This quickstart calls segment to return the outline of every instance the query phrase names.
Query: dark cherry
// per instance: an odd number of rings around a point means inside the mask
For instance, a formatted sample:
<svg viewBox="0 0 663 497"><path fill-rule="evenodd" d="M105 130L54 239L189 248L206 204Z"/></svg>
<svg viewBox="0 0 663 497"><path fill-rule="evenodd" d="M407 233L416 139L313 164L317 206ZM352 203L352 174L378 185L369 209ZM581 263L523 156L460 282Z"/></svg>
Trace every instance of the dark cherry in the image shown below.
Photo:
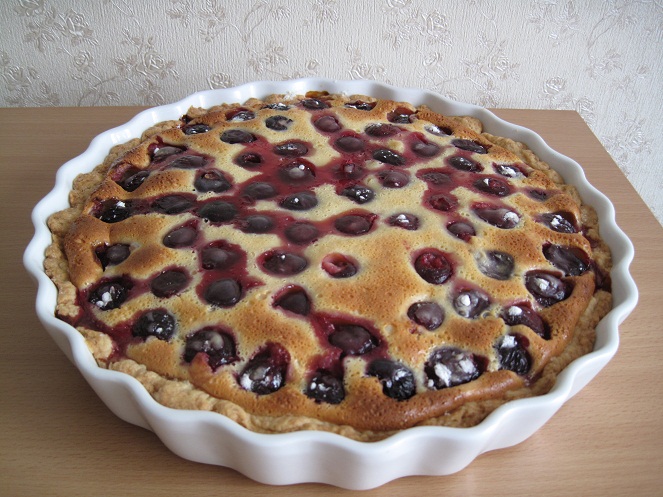
<svg viewBox="0 0 663 497"><path fill-rule="evenodd" d="M475 141L467 139L454 139L451 143L456 147L464 150L480 154L486 154L488 150L485 146Z"/></svg>
<svg viewBox="0 0 663 497"><path fill-rule="evenodd" d="M264 182L255 182L253 183L249 183L242 191L242 196L253 201L257 200L268 199L273 197L277 195L277 191L275 187L270 183Z"/></svg>
<svg viewBox="0 0 663 497"><path fill-rule="evenodd" d="M316 195L312 192L304 191L291 194L283 198L280 203L283 208L291 210L300 211L310 210L318 205L318 201Z"/></svg>
<svg viewBox="0 0 663 497"><path fill-rule="evenodd" d="M353 324L335 324L333 332L328 337L329 343L333 346L340 349L344 355L349 355L353 356L362 355L374 349L379 343L378 339L374 336L365 328L361 326Z"/></svg>
<svg viewBox="0 0 663 497"><path fill-rule="evenodd" d="M375 192L371 189L367 187L358 185L354 185L346 188L340 194L347 197L353 201L358 204L363 204L373 200L375 196Z"/></svg>
<svg viewBox="0 0 663 497"><path fill-rule="evenodd" d="M578 276L589 270L589 258L585 252L579 248L567 246L563 246L552 244L544 246L543 251L545 257L551 264L562 271L567 276Z"/></svg>
<svg viewBox="0 0 663 497"><path fill-rule="evenodd" d="M373 152L372 157L380 162L396 166L401 166L405 165L406 161L404 157L397 153L391 150L387 149L378 149Z"/></svg>
<svg viewBox="0 0 663 497"><path fill-rule="evenodd" d="M179 157L169 163L169 166L173 168L184 169L198 169L203 167L207 165L208 161L206 158L198 155L186 155Z"/></svg>
<svg viewBox="0 0 663 497"><path fill-rule="evenodd" d="M385 123L377 123L368 125L365 129L365 133L370 136L375 137L385 137L392 136L396 134L400 131L400 128L391 124Z"/></svg>
<svg viewBox="0 0 663 497"><path fill-rule="evenodd" d="M358 264L345 255L334 253L333 254L329 254L322 259L321 266L323 270L333 278L345 278L353 276L358 272Z"/></svg>
<svg viewBox="0 0 663 497"><path fill-rule="evenodd" d="M531 358L526 348L526 337L516 334L509 334L502 337L496 345L496 348L499 359L500 369L513 371L515 373L522 376L526 375L531 370Z"/></svg>
<svg viewBox="0 0 663 497"><path fill-rule="evenodd" d="M194 186L197 191L205 193L208 192L221 193L231 188L231 183L222 172L215 170L210 170L208 171L200 171L196 176L194 182Z"/></svg>
<svg viewBox="0 0 663 497"><path fill-rule="evenodd" d="M290 106L286 104L281 102L276 102L278 103L272 103L268 104L261 108L268 108L274 110L283 110L281 111L287 110L291 107Z"/></svg>
<svg viewBox="0 0 663 497"><path fill-rule="evenodd" d="M344 136L337 139L334 144L340 150L347 153L353 153L358 152L364 149L364 142L359 137L348 135L349 136Z"/></svg>
<svg viewBox="0 0 663 497"><path fill-rule="evenodd" d="M454 131L449 128L445 127L442 127L432 124L425 126L425 130L430 133L436 136L447 136L452 134L453 132Z"/></svg>
<svg viewBox="0 0 663 497"><path fill-rule="evenodd" d="M197 209L196 213L200 217L213 223L221 223L231 221L237 214L237 209L231 204L227 202L219 200L207 202Z"/></svg>
<svg viewBox="0 0 663 497"><path fill-rule="evenodd" d="M330 373L323 371L316 371L309 381L305 391L305 395L319 403L339 404L345 399L345 392L342 379L338 378Z"/></svg>
<svg viewBox="0 0 663 497"><path fill-rule="evenodd" d="M307 259L300 255L279 250L276 250L267 252L263 255L262 266L265 271L274 275L287 276L297 274L305 270L308 265Z"/></svg>
<svg viewBox="0 0 663 497"><path fill-rule="evenodd" d="M281 308L296 314L305 316L310 313L311 304L310 299L304 289L297 287L291 287L280 293L274 301L274 306Z"/></svg>
<svg viewBox="0 0 663 497"><path fill-rule="evenodd" d="M221 270L226 269L238 261L240 255L226 247L210 245L201 250L201 263L203 268L209 270Z"/></svg>
<svg viewBox="0 0 663 497"><path fill-rule="evenodd" d="M482 312L490 306L490 301L487 295L478 290L472 289L464 289L457 292L454 297L452 303L454 308L459 315L466 318L473 319L479 317Z"/></svg>
<svg viewBox="0 0 663 497"><path fill-rule="evenodd" d="M468 242L472 236L476 236L476 232L473 226L467 222L461 221L457 221L447 224L447 230L452 234L463 241Z"/></svg>
<svg viewBox="0 0 663 497"><path fill-rule="evenodd" d="M277 131L281 131L286 130L289 128L293 121L286 116L278 115L268 117L265 121L265 124L267 128Z"/></svg>
<svg viewBox="0 0 663 497"><path fill-rule="evenodd" d="M491 278L499 280L508 280L512 276L515 266L515 262L513 256L505 252L497 251L488 251L476 254L477 265L480 271L485 275Z"/></svg>
<svg viewBox="0 0 663 497"><path fill-rule="evenodd" d="M384 171L380 171L377 176L382 186L386 188L401 188L405 186L409 183L409 175L405 172L394 170L386 170Z"/></svg>
<svg viewBox="0 0 663 497"><path fill-rule="evenodd" d="M473 355L469 352L453 347L442 347L432 352L424 367L424 371L427 379L426 383L429 388L437 390L448 388L467 383L476 379L480 376L481 372L479 365Z"/></svg>
<svg viewBox="0 0 663 497"><path fill-rule="evenodd" d="M474 181L473 186L477 189L485 193L501 197L507 196L511 194L511 190L509 184L504 180L497 178L490 177L486 177Z"/></svg>
<svg viewBox="0 0 663 497"><path fill-rule="evenodd" d="M204 297L207 302L215 306L224 307L230 307L236 304L241 299L242 293L242 289L239 282L230 278L224 278L213 282L204 290Z"/></svg>
<svg viewBox="0 0 663 497"><path fill-rule="evenodd" d="M362 177L364 173L364 168L360 165L353 163L350 162L341 164L334 169L334 173L339 179L346 180L354 180L358 179Z"/></svg>
<svg viewBox="0 0 663 497"><path fill-rule="evenodd" d="M429 301L415 302L408 308L407 315L414 322L422 326L428 330L432 331L440 327L445 317L444 309L436 303Z"/></svg>
<svg viewBox="0 0 663 497"><path fill-rule="evenodd" d="M416 384L414 376L411 370L399 362L387 359L376 359L370 363L367 369L367 374L378 378L382 384L384 394L391 398L399 401L403 401L408 399L415 395L416 391Z"/></svg>
<svg viewBox="0 0 663 497"><path fill-rule="evenodd" d="M239 122L251 120L255 118L255 114L251 110L239 109L238 110L229 112L226 116L226 119L231 122Z"/></svg>
<svg viewBox="0 0 663 497"><path fill-rule="evenodd" d="M449 165L459 170L470 172L479 172L483 171L483 166L477 162L462 156L453 156L448 159Z"/></svg>
<svg viewBox="0 0 663 497"><path fill-rule="evenodd" d="M495 171L499 174L506 177L513 178L523 176L523 173L519 167L514 164L493 164Z"/></svg>
<svg viewBox="0 0 663 497"><path fill-rule="evenodd" d="M275 224L273 219L267 215L255 214L247 217L238 221L238 226L240 230L246 233L266 233L270 231L274 228Z"/></svg>
<svg viewBox="0 0 663 497"><path fill-rule="evenodd" d="M185 135L190 135L206 133L212 129L211 127L205 124L189 124L181 128Z"/></svg>
<svg viewBox="0 0 663 497"><path fill-rule="evenodd" d="M299 157L307 154L309 150L307 145L301 142L297 141L291 141L274 146L273 150L275 154L282 156L291 157Z"/></svg>
<svg viewBox="0 0 663 497"><path fill-rule="evenodd" d="M122 221L128 218L132 215L132 211L130 201L125 201L117 199L109 199L102 201L99 207L99 212L97 217L102 221L108 223L114 223Z"/></svg>
<svg viewBox="0 0 663 497"><path fill-rule="evenodd" d="M528 195L535 200L542 202L546 200L555 194L555 192L549 190L537 189L531 189L526 191Z"/></svg>
<svg viewBox="0 0 663 497"><path fill-rule="evenodd" d="M323 100L318 99L314 98L308 98L301 101L303 107L312 110L316 110L328 108L331 106Z"/></svg>
<svg viewBox="0 0 663 497"><path fill-rule="evenodd" d="M296 222L291 224L285 228L284 233L286 237L290 242L301 245L308 244L319 237L319 230L313 224L301 221L303 222Z"/></svg>
<svg viewBox="0 0 663 497"><path fill-rule="evenodd" d="M167 145L157 145L152 151L152 161L158 162L163 160L168 157L184 152L185 148Z"/></svg>
<svg viewBox="0 0 663 497"><path fill-rule="evenodd" d="M238 378L238 382L244 389L255 393L259 395L267 395L275 392L284 386L286 378L288 363L278 359L271 355L261 354L248 361Z"/></svg>
<svg viewBox="0 0 663 497"><path fill-rule="evenodd" d="M537 313L528 305L523 304L519 305L514 304L504 309L501 315L506 324L510 326L523 325L528 327L538 335L545 339L550 339L550 332L549 328L538 313Z"/></svg>
<svg viewBox="0 0 663 497"><path fill-rule="evenodd" d="M173 195L167 195L158 198L152 202L151 207L154 211L161 213L172 215L181 213L186 211L193 207L194 201L192 198L186 195L179 195L175 194Z"/></svg>
<svg viewBox="0 0 663 497"><path fill-rule="evenodd" d="M118 184L126 191L131 192L135 191L145 180L149 175L149 171L141 170L135 168L131 168L127 170Z"/></svg>
<svg viewBox="0 0 663 497"><path fill-rule="evenodd" d="M302 159L288 163L279 169L279 175L283 181L290 183L302 183L312 181L315 177L315 170L314 165Z"/></svg>
<svg viewBox="0 0 663 497"><path fill-rule="evenodd" d="M237 129L233 129L222 132L220 139L224 142L230 144L235 144L248 143L252 142L256 140L256 136L249 132L244 130Z"/></svg>
<svg viewBox="0 0 663 497"><path fill-rule="evenodd" d="M198 235L198 232L196 228L191 226L182 226L172 230L164 236L163 243L166 247L173 248L179 248L189 246L194 242Z"/></svg>
<svg viewBox="0 0 663 497"><path fill-rule="evenodd" d="M200 353L205 354L208 365L215 371L219 366L233 363L237 361L236 348L233 338L227 332L215 327L207 327L188 335L186 338L183 359L188 363L192 362L196 355Z"/></svg>
<svg viewBox="0 0 663 497"><path fill-rule="evenodd" d="M128 283L119 279L103 282L94 288L89 294L88 301L97 308L104 311L119 308L126 300L128 296Z"/></svg>
<svg viewBox="0 0 663 497"><path fill-rule="evenodd" d="M421 278L430 283L438 285L446 282L452 274L452 267L450 263L443 253L435 249L428 249L419 255L414 262L414 268Z"/></svg>
<svg viewBox="0 0 663 497"><path fill-rule="evenodd" d="M423 170L417 174L418 177L430 185L435 186L449 185L452 181L451 176L448 174L440 171L428 170Z"/></svg>
<svg viewBox="0 0 663 497"><path fill-rule="evenodd" d="M513 229L520 221L520 216L516 212L504 207L477 207L473 210L478 216L480 218L489 224L501 229Z"/></svg>
<svg viewBox="0 0 663 497"><path fill-rule="evenodd" d="M402 228L408 230L417 230L419 227L419 218L413 214L407 213L397 213L389 217L387 221L390 226Z"/></svg>
<svg viewBox="0 0 663 497"><path fill-rule="evenodd" d="M153 336L161 340L168 341L173 337L176 327L176 322L174 317L167 311L160 309L148 311L142 314L132 327L132 335L136 337L145 338Z"/></svg>
<svg viewBox="0 0 663 497"><path fill-rule="evenodd" d="M412 117L415 112L407 108L403 107L399 107L392 111L387 114L387 118L390 122L395 123L403 124L410 123L413 117Z"/></svg>
<svg viewBox="0 0 663 497"><path fill-rule="evenodd" d="M334 225L335 229L342 233L350 235L361 235L369 232L372 226L375 215L355 215L351 214L349 215L341 216L334 221Z"/></svg>
<svg viewBox="0 0 663 497"><path fill-rule="evenodd" d="M415 154L421 157L428 158L433 157L439 154L441 149L437 144L423 140L421 140L412 144L411 149Z"/></svg>
<svg viewBox="0 0 663 497"><path fill-rule="evenodd" d="M326 132L333 132L337 131L341 129L341 126L334 116L322 116L314 121L314 126L321 131Z"/></svg>
<svg viewBox="0 0 663 497"><path fill-rule="evenodd" d="M236 164L242 167L251 169L259 166L263 163L263 159L261 155L254 152L250 152L239 155L235 160Z"/></svg>
<svg viewBox="0 0 663 497"><path fill-rule="evenodd" d="M572 213L564 211L552 213L546 213L539 216L537 220L550 228L551 230L562 233L575 233L578 231L576 227L575 217Z"/></svg>
<svg viewBox="0 0 663 497"><path fill-rule="evenodd" d="M189 278L185 272L181 270L167 270L160 274L151 281L150 286L152 293L156 296L162 298L170 297L179 293L186 288L189 282Z"/></svg>
<svg viewBox="0 0 663 497"><path fill-rule="evenodd" d="M570 295L571 289L569 285L556 276L547 272L537 270L528 272L525 276L525 285L528 290L534 297L536 301L544 307L548 307L566 299Z"/></svg>
<svg viewBox="0 0 663 497"><path fill-rule="evenodd" d="M347 103L346 102L345 107L354 108L360 110L369 111L373 109L376 105L376 102L369 102L359 101L359 100L352 103Z"/></svg>
<svg viewBox="0 0 663 497"><path fill-rule="evenodd" d="M452 210L458 205L458 201L454 196L449 193L440 193L432 195L428 198L428 204L434 209L443 212L447 212Z"/></svg>
<svg viewBox="0 0 663 497"><path fill-rule="evenodd" d="M108 245L101 245L95 248L95 253L101 264L103 269L107 267L119 264L129 257L130 253L130 247L126 244L121 244Z"/></svg>

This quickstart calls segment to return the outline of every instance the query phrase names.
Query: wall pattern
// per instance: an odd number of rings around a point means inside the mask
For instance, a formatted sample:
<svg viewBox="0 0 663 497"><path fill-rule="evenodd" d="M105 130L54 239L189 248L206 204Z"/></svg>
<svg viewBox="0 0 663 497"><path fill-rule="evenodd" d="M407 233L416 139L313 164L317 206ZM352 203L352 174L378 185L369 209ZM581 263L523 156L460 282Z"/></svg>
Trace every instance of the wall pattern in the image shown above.
<svg viewBox="0 0 663 497"><path fill-rule="evenodd" d="M571 109L579 112L663 224L663 152L660 138L663 133L663 0L468 0L463 2L438 0L3 0L0 4L0 102L1 106L157 105L174 101L200 89L227 87L258 79L284 79L313 76L341 79L373 79L400 86L423 87L452 98L489 107Z"/></svg>

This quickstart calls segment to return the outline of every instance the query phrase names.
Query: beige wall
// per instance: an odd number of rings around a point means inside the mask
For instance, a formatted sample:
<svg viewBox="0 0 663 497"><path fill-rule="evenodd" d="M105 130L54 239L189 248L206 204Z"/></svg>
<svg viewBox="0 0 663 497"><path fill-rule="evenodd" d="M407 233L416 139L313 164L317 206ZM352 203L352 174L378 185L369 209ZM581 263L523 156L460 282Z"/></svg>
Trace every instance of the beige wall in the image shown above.
<svg viewBox="0 0 663 497"><path fill-rule="evenodd" d="M306 75L342 79L374 79L400 86L424 87L458 100L490 107L577 109L657 216L663 222L663 123L663 0L506 0L500 1L322 0L0 0L0 106L155 105L174 101L200 89L225 87L259 79L287 79Z"/></svg>

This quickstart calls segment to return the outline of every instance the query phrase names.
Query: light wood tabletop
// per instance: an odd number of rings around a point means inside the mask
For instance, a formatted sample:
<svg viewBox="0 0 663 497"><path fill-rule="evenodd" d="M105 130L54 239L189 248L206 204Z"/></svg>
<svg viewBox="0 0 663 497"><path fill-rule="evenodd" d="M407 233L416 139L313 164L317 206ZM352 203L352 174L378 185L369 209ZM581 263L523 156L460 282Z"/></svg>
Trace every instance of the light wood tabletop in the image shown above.
<svg viewBox="0 0 663 497"><path fill-rule="evenodd" d="M41 326L34 311L35 286L22 265L21 256L32 235L31 208L52 188L57 167L83 152L94 135L130 120L142 107L115 107L111 108L54 108L0 109L1 220L0 259L2 274L0 353L0 490L1 496L76 496L227 495L345 495L351 492L313 483L278 488L259 484L230 469L194 463L172 454L153 433L126 423L115 417L103 404ZM663 229L578 114L572 111L496 110L498 116L538 132L554 149L575 159L584 167L589 181L614 202L618 223L635 244L636 256L631 269L641 294L638 307L620 327L621 345L614 359L583 391L573 398L533 437L514 447L482 454L465 470L447 477L409 477L394 481L363 495L533 496L663 495L663 283ZM663 164L651 164L652 181L662 182Z"/></svg>

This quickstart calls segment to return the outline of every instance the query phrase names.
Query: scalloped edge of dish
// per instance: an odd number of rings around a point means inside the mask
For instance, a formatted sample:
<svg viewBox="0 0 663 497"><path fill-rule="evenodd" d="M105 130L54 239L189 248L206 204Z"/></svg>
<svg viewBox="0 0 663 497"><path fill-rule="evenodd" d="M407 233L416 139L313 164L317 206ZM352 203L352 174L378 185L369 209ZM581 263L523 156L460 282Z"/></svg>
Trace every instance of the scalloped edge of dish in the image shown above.
<svg viewBox="0 0 663 497"><path fill-rule="evenodd" d="M24 265L37 282L36 312L46 330L112 412L125 421L153 431L172 452L188 460L232 468L258 482L275 485L317 482L355 490L374 488L401 477L417 475L448 475L463 469L482 453L515 445L527 439L550 419L561 406L591 381L616 353L619 343L618 327L635 307L639 294L628 269L634 256L633 245L616 223L614 207L607 197L589 184L580 165L571 159L551 149L538 134L526 128L506 122L484 108L451 100L431 91L409 88L400 88L374 81L348 81L312 78L288 81L258 81L231 88L197 92L177 102L143 111L123 125L104 132L93 139L85 152L67 162L57 171L54 189L36 205L31 216L36 232L24 254ZM179 118L192 106L207 108L223 102L242 102L252 97L261 98L273 93L301 94L311 90L325 90L331 93L362 94L428 106L441 114L474 116L482 121L487 132L523 142L577 188L584 202L594 207L599 215L601 234L612 250L613 309L598 323L595 350L571 363L559 376L554 387L545 395L512 401L498 408L478 425L470 428L426 427L410 428L379 442L359 442L332 433L309 431L280 434L253 433L218 413L170 409L157 403L137 380L122 373L99 368L78 331L54 316L57 290L43 270L44 252L52 239L45 221L51 214L68 207L67 196L76 175L89 170L104 159L111 147L140 135L144 129L160 121Z"/></svg>

